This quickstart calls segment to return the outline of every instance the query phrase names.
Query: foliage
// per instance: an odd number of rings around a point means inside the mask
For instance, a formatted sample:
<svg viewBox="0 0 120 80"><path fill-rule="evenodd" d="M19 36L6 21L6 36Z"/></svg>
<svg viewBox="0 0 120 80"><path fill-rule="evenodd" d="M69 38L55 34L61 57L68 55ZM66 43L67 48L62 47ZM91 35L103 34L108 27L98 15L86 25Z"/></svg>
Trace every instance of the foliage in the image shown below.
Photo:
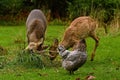
<svg viewBox="0 0 120 80"><path fill-rule="evenodd" d="M110 17L111 18L110 16L112 16L113 18L115 10L119 8L120 4L120 1L118 0L103 0L105 1L101 0L74 0L73 2L69 2L69 5L68 10L70 18L73 19L79 16L85 16L90 15L97 18L99 17L103 19L104 19L105 22L109 20L111 19L107 19ZM99 12L103 12L102 13L100 16Z"/></svg>
<svg viewBox="0 0 120 80"><path fill-rule="evenodd" d="M22 15L23 18L24 16L24 14L22 14L23 13L22 7L23 5L23 0L1 0L0 3L0 24L3 25L7 24L8 25L13 25L22 24L20 23L24 21L24 19L19 16ZM22 13L20 12L22 11Z"/></svg>
<svg viewBox="0 0 120 80"><path fill-rule="evenodd" d="M104 23L108 25L109 24L113 21L115 21L116 18L120 18L120 16L118 15L120 8L120 0L58 0L60 1L52 0L19 0L1 0L0 3L0 24L6 25L5 24L11 25L15 25L24 24L26 19L28 15L31 10L37 8L42 10L45 14L48 20L49 21L53 21L55 19L62 20L63 22L66 21L70 21L76 18L76 17L83 16L91 16L99 21L99 22Z"/></svg>
<svg viewBox="0 0 120 80"><path fill-rule="evenodd" d="M6 15L7 14L13 14L13 15L18 13L19 12L22 5L23 0L1 0L0 3L0 14Z"/></svg>
<svg viewBox="0 0 120 80"><path fill-rule="evenodd" d="M71 19L73 19L77 17L82 16L88 15L91 9L90 10L91 6L91 0L75 0L72 2L68 2L69 5L68 10L70 18Z"/></svg>

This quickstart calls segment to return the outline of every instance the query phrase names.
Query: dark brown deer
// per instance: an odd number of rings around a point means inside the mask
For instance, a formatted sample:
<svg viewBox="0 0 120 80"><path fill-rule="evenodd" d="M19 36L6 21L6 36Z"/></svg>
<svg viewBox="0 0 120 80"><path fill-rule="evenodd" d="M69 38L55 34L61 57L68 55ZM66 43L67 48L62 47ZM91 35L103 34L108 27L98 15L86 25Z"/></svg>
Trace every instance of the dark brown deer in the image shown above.
<svg viewBox="0 0 120 80"><path fill-rule="evenodd" d="M74 20L66 30L64 33L64 35L62 41L58 44L65 47L65 49L73 48L74 51L74 47L78 44L81 39L84 39L88 37L92 37L95 41L96 42L95 45L94 49L91 55L91 61L93 61L95 54L96 49L98 45L99 41L98 37L96 35L97 22L90 17L86 16L82 16L84 17L79 17Z"/></svg>
<svg viewBox="0 0 120 80"><path fill-rule="evenodd" d="M32 10L28 16L26 23L27 30L27 34L28 46L27 45L26 49L31 50L39 50L39 51L43 49L44 48L43 45L45 36L46 26L47 28L47 23L46 18L42 11L37 9L33 9L35 10Z"/></svg>

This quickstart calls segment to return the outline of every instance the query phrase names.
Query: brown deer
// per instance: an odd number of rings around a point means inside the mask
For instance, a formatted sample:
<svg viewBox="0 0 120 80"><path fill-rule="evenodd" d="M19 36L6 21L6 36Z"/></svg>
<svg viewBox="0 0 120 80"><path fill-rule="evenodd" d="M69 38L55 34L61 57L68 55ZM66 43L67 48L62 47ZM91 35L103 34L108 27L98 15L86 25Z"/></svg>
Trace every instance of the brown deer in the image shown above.
<svg viewBox="0 0 120 80"><path fill-rule="evenodd" d="M88 16L82 16L84 17L79 17L77 18L73 21L72 22L69 27L68 27L64 33L64 35L62 41L58 44L65 47L65 49L73 48L74 51L74 47L78 44L81 39L84 39L88 37L92 37L95 41L96 42L95 45L94 49L91 56L91 61L93 61L95 54L95 52L99 42L99 39L96 35L97 22L90 17Z"/></svg>
<svg viewBox="0 0 120 80"><path fill-rule="evenodd" d="M26 23L27 31L28 47L27 45L26 49L31 50L39 50L39 51L45 48L42 46L44 42L46 27L47 27L47 23L46 18L42 11L37 9L33 9L35 10L32 10L28 16Z"/></svg>

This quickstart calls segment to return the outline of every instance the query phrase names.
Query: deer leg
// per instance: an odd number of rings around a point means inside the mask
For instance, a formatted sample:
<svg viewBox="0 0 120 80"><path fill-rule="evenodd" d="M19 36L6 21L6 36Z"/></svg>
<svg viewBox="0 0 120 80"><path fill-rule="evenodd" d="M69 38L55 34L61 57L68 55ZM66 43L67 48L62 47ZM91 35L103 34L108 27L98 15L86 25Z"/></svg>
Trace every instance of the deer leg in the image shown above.
<svg viewBox="0 0 120 80"><path fill-rule="evenodd" d="M91 61L93 61L94 60L95 52L98 46L99 42L99 38L95 35L92 35L94 36L90 36L95 40L95 46L93 51L91 55Z"/></svg>

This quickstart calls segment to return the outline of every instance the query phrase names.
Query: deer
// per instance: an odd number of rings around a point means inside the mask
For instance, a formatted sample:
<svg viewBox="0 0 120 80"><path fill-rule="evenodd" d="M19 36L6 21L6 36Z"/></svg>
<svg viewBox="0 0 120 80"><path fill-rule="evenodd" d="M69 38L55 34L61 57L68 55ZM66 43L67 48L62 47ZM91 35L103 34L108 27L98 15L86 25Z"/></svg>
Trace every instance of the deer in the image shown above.
<svg viewBox="0 0 120 80"><path fill-rule="evenodd" d="M81 16L83 17L79 17L73 20L71 23L69 27L67 27L65 31L62 39L59 43L58 46L64 46L66 50L67 49L72 48L74 51L75 46L78 44L81 39L87 39L85 38L90 37L94 39L95 41L95 45L93 51L91 55L91 61L95 60L94 59L95 53L99 43L99 39L97 35L96 34L96 30L98 26L97 21L96 21L90 17L88 16ZM55 51L57 50L56 48Z"/></svg>
<svg viewBox="0 0 120 80"><path fill-rule="evenodd" d="M37 9L33 9L29 14L27 20L26 21L27 35L28 47L27 45L26 50L30 50L34 51L37 50L39 51L44 49L48 47L47 46L43 46L44 41L45 37L45 32L47 27L47 23L46 18L44 14L41 10Z"/></svg>

